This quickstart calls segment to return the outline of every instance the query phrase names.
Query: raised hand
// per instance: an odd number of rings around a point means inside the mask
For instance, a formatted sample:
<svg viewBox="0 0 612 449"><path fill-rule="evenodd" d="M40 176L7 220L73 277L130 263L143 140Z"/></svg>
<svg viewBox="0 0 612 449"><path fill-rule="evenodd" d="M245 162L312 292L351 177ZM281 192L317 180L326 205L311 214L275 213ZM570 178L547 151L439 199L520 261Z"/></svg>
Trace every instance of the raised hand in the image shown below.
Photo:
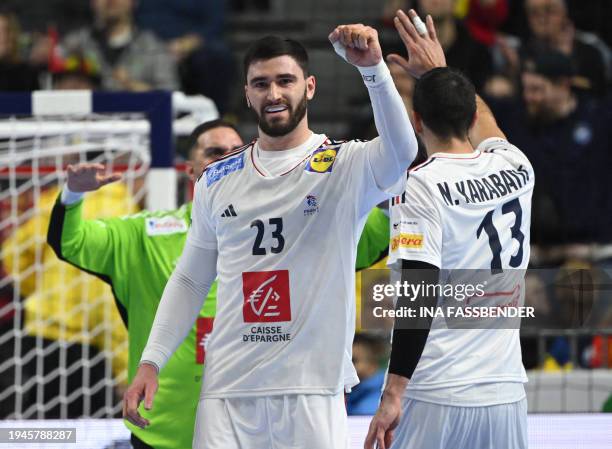
<svg viewBox="0 0 612 449"><path fill-rule="evenodd" d="M121 179L121 174L117 173L105 174L105 167L103 164L95 163L81 163L74 165L68 165L67 170L67 186L70 191L75 192L81 192L94 191L107 184L117 181Z"/></svg>
<svg viewBox="0 0 612 449"><path fill-rule="evenodd" d="M389 63L396 63L414 77L418 78L430 70L437 67L446 67L446 62L444 52L438 40L432 18L428 15L426 19L426 32L420 35L413 23L414 18L418 16L414 10L410 10L407 16L402 10L399 10L394 20L394 24L406 48L408 55L408 59L396 54L389 55L387 59Z"/></svg>
<svg viewBox="0 0 612 449"><path fill-rule="evenodd" d="M140 403L144 398L144 406L146 410L152 409L154 396L158 388L157 369L152 365L148 363L142 363L139 367L136 375L131 384L124 394L123 403L123 418L140 428L144 428L151 423L139 414L138 409Z"/></svg>
<svg viewBox="0 0 612 449"><path fill-rule="evenodd" d="M374 28L360 24L351 24L337 26L328 37L330 41L334 46L336 52L348 62L359 67L367 67L377 65L382 59L382 52L378 37L378 33Z"/></svg>

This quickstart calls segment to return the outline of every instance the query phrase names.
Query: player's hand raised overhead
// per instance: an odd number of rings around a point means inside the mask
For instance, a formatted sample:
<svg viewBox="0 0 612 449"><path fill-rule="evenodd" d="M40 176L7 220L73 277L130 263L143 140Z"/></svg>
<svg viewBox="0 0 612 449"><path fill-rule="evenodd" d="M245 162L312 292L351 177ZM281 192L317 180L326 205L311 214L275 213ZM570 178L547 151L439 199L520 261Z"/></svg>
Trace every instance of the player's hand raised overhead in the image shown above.
<svg viewBox="0 0 612 449"><path fill-rule="evenodd" d="M367 67L377 65L382 59L382 52L378 37L378 33L374 28L360 24L351 24L337 26L328 37L336 52L348 62L359 67Z"/></svg>
<svg viewBox="0 0 612 449"><path fill-rule="evenodd" d="M68 165L67 170L67 186L70 191L75 192L81 192L94 191L107 184L120 180L122 176L118 173L105 174L106 170L105 166L103 164L95 163L81 163L76 165Z"/></svg>
<svg viewBox="0 0 612 449"><path fill-rule="evenodd" d="M136 375L131 384L124 394L123 403L123 418L127 420L134 425L144 428L150 424L148 420L142 417L138 411L139 404L144 398L144 406L146 410L152 409L154 396L158 388L158 376L157 369L149 363L142 363L139 367Z"/></svg>
<svg viewBox="0 0 612 449"><path fill-rule="evenodd" d="M438 40L432 18L428 15L426 19L426 24L423 23L414 10L410 10L407 16L402 10L398 10L396 17L394 19L394 24L406 48L408 55L408 59L396 54L392 54L387 57L388 62L392 63L396 63L414 77L418 78L428 71L437 67L446 67L446 62L444 52Z"/></svg>

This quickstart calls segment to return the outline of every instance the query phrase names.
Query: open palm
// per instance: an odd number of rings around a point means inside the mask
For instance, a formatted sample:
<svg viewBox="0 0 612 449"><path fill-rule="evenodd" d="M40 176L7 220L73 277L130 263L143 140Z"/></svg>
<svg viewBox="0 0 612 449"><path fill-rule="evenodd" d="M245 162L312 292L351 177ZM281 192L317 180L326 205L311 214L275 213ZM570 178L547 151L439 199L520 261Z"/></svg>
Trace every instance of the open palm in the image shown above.
<svg viewBox="0 0 612 449"><path fill-rule="evenodd" d="M407 16L403 11L399 10L394 20L394 24L406 48L408 55L408 59L396 54L392 54L388 56L388 61L392 63L396 63L414 77L418 78L428 71L438 67L446 67L446 62L444 52L438 40L432 17L427 15L426 21L427 33L421 34L418 33L412 21L417 16L416 11L410 10Z"/></svg>
<svg viewBox="0 0 612 449"><path fill-rule="evenodd" d="M103 164L95 163L81 163L76 165L69 165L67 168L67 186L70 191L75 192L81 192L94 191L107 184L117 181L121 179L121 174L115 173L106 174L106 169Z"/></svg>

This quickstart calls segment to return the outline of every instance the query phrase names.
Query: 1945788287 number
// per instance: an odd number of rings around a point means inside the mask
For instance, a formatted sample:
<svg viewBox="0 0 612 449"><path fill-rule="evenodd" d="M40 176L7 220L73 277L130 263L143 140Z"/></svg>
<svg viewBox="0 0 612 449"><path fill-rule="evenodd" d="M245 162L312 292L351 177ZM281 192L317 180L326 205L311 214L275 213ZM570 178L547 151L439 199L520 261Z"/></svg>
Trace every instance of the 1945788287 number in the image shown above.
<svg viewBox="0 0 612 449"><path fill-rule="evenodd" d="M49 442L59 442L76 443L76 429L73 428L69 429L47 428L42 429L22 428L5 429L0 429L0 443L36 442L48 441Z"/></svg>

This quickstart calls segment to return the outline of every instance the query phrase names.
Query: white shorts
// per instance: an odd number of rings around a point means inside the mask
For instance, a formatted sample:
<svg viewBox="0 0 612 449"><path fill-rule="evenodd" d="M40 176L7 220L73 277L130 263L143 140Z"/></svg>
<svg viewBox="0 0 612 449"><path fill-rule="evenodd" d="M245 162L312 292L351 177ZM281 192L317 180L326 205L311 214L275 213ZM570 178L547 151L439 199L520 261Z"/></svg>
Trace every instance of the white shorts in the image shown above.
<svg viewBox="0 0 612 449"><path fill-rule="evenodd" d="M343 392L336 395L290 395L244 398L212 399L201 399L198 406L193 443L193 449L348 449L348 438L347 417Z"/></svg>
<svg viewBox="0 0 612 449"><path fill-rule="evenodd" d="M478 407L463 407L442 405L409 399L403 401L403 414L395 433L391 449L527 449L527 400L523 399L515 403Z"/></svg>

